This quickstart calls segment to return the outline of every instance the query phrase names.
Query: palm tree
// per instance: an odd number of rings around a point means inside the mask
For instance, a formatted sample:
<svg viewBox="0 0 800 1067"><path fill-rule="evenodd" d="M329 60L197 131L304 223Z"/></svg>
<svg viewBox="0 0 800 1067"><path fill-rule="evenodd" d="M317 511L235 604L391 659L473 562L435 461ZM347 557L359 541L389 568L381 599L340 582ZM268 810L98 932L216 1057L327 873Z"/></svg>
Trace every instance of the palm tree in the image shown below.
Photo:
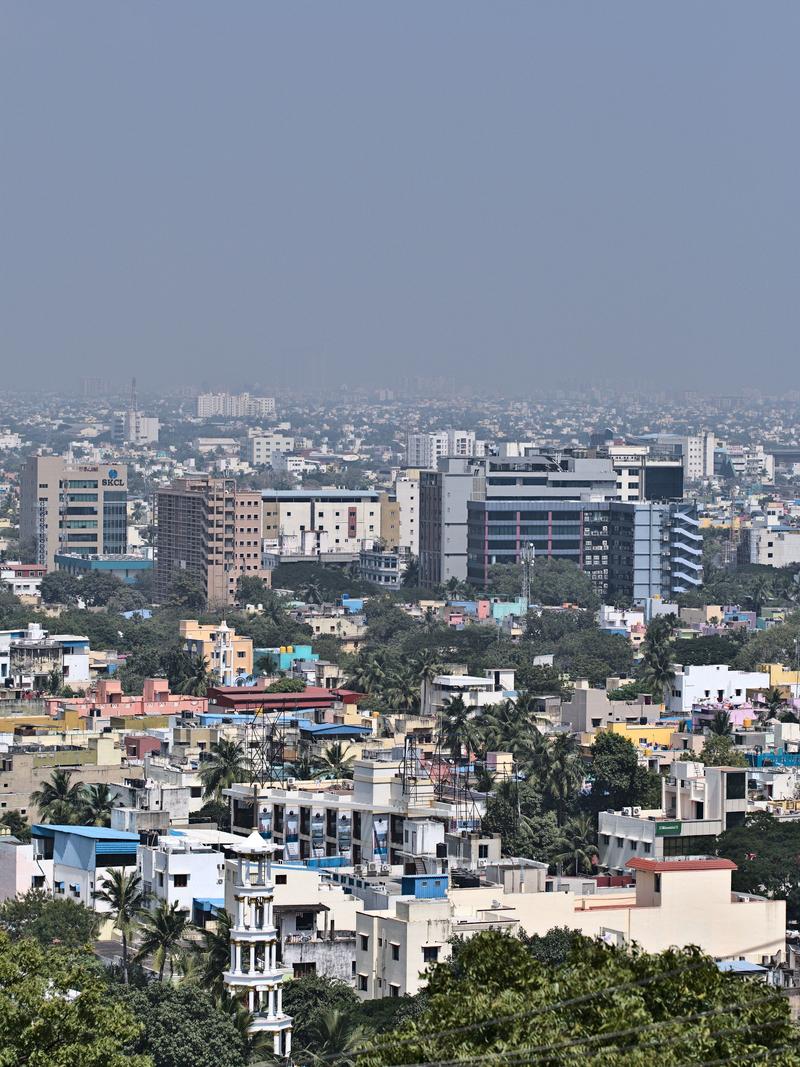
<svg viewBox="0 0 800 1067"><path fill-rule="evenodd" d="M201 940L192 943L192 952L198 965L198 976L203 986L218 996L224 992L222 976L230 965L230 933L233 919L226 910L222 909L216 913L215 927L196 927Z"/></svg>
<svg viewBox="0 0 800 1067"><path fill-rule="evenodd" d="M351 748L345 749L341 742L336 742L324 749L320 762L320 767L314 777L320 777L340 779L349 779L353 777L352 764L355 757L355 752L350 756Z"/></svg>
<svg viewBox="0 0 800 1067"><path fill-rule="evenodd" d="M43 782L40 788L31 793L30 800L39 811L41 821L45 823L59 823L74 824L80 821L84 803L84 787L82 782L71 783L72 771L56 768L52 773L49 780Z"/></svg>
<svg viewBox="0 0 800 1067"><path fill-rule="evenodd" d="M10 835L14 837L19 841L26 843L30 842L31 838L31 829L25 818L22 816L20 811L15 809L5 812L0 819L0 825L7 829Z"/></svg>
<svg viewBox="0 0 800 1067"><path fill-rule="evenodd" d="M411 556L408 561L402 580L402 585L406 587L418 587L420 576L419 562L417 557Z"/></svg>
<svg viewBox="0 0 800 1067"><path fill-rule="evenodd" d="M335 1008L331 1008L318 1013L309 1029L309 1044L313 1052L303 1054L303 1059L313 1064L323 1065L334 1059L340 1067L355 1067L358 1054L372 1035L372 1031L363 1025L356 1022L351 1014Z"/></svg>
<svg viewBox="0 0 800 1067"><path fill-rule="evenodd" d="M784 705L785 701L781 691L776 687L772 687L764 696L764 702L769 711L769 718L775 718L779 709Z"/></svg>
<svg viewBox="0 0 800 1067"><path fill-rule="evenodd" d="M671 644L652 646L645 650L642 660L642 679L650 688L654 696L660 694L661 700L667 705L676 674L671 658Z"/></svg>
<svg viewBox="0 0 800 1067"><path fill-rule="evenodd" d="M207 695L209 686L213 685L215 680L210 670L207 658L203 656L192 657L190 673L177 689L179 693L192 696L203 697Z"/></svg>
<svg viewBox="0 0 800 1067"><path fill-rule="evenodd" d="M410 661L409 668L412 677L417 684L421 686L424 682L431 682L435 676L442 673L443 667L436 652L432 649L424 649L417 653Z"/></svg>
<svg viewBox="0 0 800 1067"><path fill-rule="evenodd" d="M169 971L171 979L174 972L174 965L181 952L181 943L187 931L189 924L188 912L179 908L178 902L174 901L171 906L163 899L153 911L145 914L140 923L142 937L135 958L140 961L147 957L151 957L158 968L158 981L163 981L165 966L169 962Z"/></svg>
<svg viewBox="0 0 800 1067"><path fill-rule="evenodd" d="M443 743L455 761L459 760L465 747L468 751L478 746L478 731L472 716L472 711L465 703L463 697L460 693L455 696L446 700L442 707L442 721L440 727L440 732Z"/></svg>
<svg viewBox="0 0 800 1067"><path fill-rule="evenodd" d="M387 678L385 686L381 692L381 700L395 712L404 713L413 713L419 710L420 699L419 686L411 676L404 671L396 671Z"/></svg>
<svg viewBox="0 0 800 1067"><path fill-rule="evenodd" d="M555 857L555 861L564 867L565 873L579 876L586 873L592 873L595 867L598 851L596 844L596 834L590 817L586 815L578 815L569 820L563 828L564 840L564 850Z"/></svg>
<svg viewBox="0 0 800 1067"><path fill-rule="evenodd" d="M82 820L85 825L96 826L110 826L112 808L116 807L117 795L107 784L92 784L85 787L84 794Z"/></svg>
<svg viewBox="0 0 800 1067"><path fill-rule="evenodd" d="M574 799L583 778L583 773L577 752L577 742L573 736L561 733L550 747L550 756L543 782L543 795L547 806L555 810L558 826L564 825L567 811Z"/></svg>
<svg viewBox="0 0 800 1067"><path fill-rule="evenodd" d="M378 693L384 684L387 674L386 656L381 652L362 652L356 659L349 676L348 686L355 689L369 694Z"/></svg>
<svg viewBox="0 0 800 1067"><path fill-rule="evenodd" d="M722 710L717 710L708 725L709 733L721 737L729 737L732 732L731 722L729 712Z"/></svg>
<svg viewBox="0 0 800 1067"><path fill-rule="evenodd" d="M122 942L122 966L125 985L129 980L128 937L135 923L144 909L144 897L140 877L136 872L127 873L121 868L110 868L99 889L94 892L94 897L106 903L109 907L115 928L120 931Z"/></svg>
<svg viewBox="0 0 800 1067"><path fill-rule="evenodd" d="M54 667L47 675L46 690L49 695L58 695L63 685L63 676L61 672L58 668Z"/></svg>
<svg viewBox="0 0 800 1067"><path fill-rule="evenodd" d="M206 797L214 795L219 799L223 789L228 788L235 783L247 780L249 776L248 762L242 742L221 738L210 746L209 752L202 761L199 770L199 775Z"/></svg>
<svg viewBox="0 0 800 1067"><path fill-rule="evenodd" d="M303 593L304 599L308 604L315 605L322 605L324 602L324 595L318 582L316 581L310 581L304 586Z"/></svg>
<svg viewBox="0 0 800 1067"><path fill-rule="evenodd" d="M298 755L297 759L292 762L292 776L302 781L308 781L316 777L320 769L319 763L307 755Z"/></svg>
<svg viewBox="0 0 800 1067"><path fill-rule="evenodd" d="M750 588L749 594L747 598L755 614L759 617L765 604L774 594L773 580L765 575L758 575L754 580Z"/></svg>

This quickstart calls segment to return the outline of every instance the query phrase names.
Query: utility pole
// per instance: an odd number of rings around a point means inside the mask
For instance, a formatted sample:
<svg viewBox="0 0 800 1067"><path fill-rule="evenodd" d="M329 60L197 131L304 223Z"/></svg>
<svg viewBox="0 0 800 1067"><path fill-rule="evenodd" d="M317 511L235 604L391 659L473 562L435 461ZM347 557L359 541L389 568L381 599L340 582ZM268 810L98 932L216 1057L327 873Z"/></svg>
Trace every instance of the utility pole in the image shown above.
<svg viewBox="0 0 800 1067"><path fill-rule="evenodd" d="M526 617L530 609L532 578L533 578L535 555L535 548L533 542L528 542L521 549L522 578L521 589L521 596L524 602L524 610Z"/></svg>

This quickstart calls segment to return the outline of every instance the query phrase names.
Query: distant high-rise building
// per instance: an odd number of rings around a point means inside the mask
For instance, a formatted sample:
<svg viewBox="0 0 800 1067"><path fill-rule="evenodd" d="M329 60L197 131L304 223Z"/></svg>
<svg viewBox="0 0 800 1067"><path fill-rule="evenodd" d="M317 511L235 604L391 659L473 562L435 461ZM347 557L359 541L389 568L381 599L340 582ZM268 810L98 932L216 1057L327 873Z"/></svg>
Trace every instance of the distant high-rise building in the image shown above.
<svg viewBox="0 0 800 1067"><path fill-rule="evenodd" d="M234 602L238 577L246 575L269 579L261 566L261 496L259 492L237 490L234 480L203 475L196 478L177 479L169 486L159 489L157 496L157 530L156 594L165 600L176 577L183 572L191 574L205 594L209 606L223 606Z"/></svg>
<svg viewBox="0 0 800 1067"><path fill-rule="evenodd" d="M207 418L217 416L236 418L258 418L271 416L275 414L275 400L271 397L258 397L252 396L248 393L237 394L221 393L204 393L198 395L196 405L196 413L198 418Z"/></svg>
<svg viewBox="0 0 800 1067"><path fill-rule="evenodd" d="M406 453L406 466L424 469L436 469L440 459L450 457L466 458L485 455L485 442L476 438L474 432L461 430L449 430L430 433L413 433L408 435Z"/></svg>
<svg viewBox="0 0 800 1067"><path fill-rule="evenodd" d="M115 442L141 445L157 443L161 424L157 418L146 416L136 410L129 410L115 413L112 431L112 437Z"/></svg>
<svg viewBox="0 0 800 1067"><path fill-rule="evenodd" d="M22 540L35 542L35 561L52 571L56 552L78 553L82 555L123 554L127 549L127 466L119 464L74 464L59 456L30 456L21 476L20 533Z"/></svg>

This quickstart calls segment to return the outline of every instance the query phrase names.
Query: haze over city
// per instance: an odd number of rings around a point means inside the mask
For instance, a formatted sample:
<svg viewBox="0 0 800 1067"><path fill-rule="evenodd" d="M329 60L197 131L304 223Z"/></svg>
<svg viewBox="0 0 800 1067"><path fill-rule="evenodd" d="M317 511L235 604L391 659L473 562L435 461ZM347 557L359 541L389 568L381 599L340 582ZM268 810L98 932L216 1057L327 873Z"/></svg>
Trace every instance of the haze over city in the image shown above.
<svg viewBox="0 0 800 1067"><path fill-rule="evenodd" d="M3 99L2 348L19 384L68 384L73 372L178 385L190 379L212 385L297 380L379 385L416 375L453 377L480 390L605 381L663 386L679 378L701 388L751 385L755 365L797 381L798 144L793 132L799 73L794 57L800 14L795 3L564 4L302 5L186 3L122 5L79 2L2 6L0 93Z"/></svg>

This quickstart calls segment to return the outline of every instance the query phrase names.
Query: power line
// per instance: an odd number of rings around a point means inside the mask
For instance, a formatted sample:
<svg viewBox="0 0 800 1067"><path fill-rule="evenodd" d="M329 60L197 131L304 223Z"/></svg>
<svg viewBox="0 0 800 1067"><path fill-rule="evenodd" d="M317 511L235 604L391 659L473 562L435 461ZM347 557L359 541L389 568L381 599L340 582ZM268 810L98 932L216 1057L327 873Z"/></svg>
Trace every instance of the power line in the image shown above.
<svg viewBox="0 0 800 1067"><path fill-rule="evenodd" d="M673 968L664 972L644 978L601 988L585 994L555 1002L535 1009L498 1016L470 1024L416 1035L387 1042L361 1046L348 1052L347 1057L368 1051L379 1051L384 1048L421 1043L427 1040L467 1033L523 1018L531 1018L590 1001L597 997L641 987L707 966L707 960L703 959L683 967ZM740 956L754 953L761 949L773 947L774 941L751 946L739 950ZM324 1061L334 1061L345 1057L339 1053L332 1053L318 1058Z"/></svg>
<svg viewBox="0 0 800 1067"><path fill-rule="evenodd" d="M658 1029L683 1023L693 1022L730 1012L748 1010L774 1000L773 995L742 1004L729 1002L719 1007L700 1012L683 1015L641 1026L606 1032L555 1044L532 1046L526 1048L494 1053L485 1051L479 1055L459 1059L426 1061L408 1065L394 1065L394 1067L466 1067L470 1064L484 1062L491 1056L497 1063L527 1065L542 1062L553 1058L552 1054L562 1052L568 1049L654 1031ZM800 995L800 988L775 991L781 996ZM659 1042L659 1048L678 1043L682 1038L668 1042ZM619 1051L651 1047L635 1044ZM765 1023L756 1023L749 1028L759 1026L766 1027ZM778 1020L773 1025L785 1020Z"/></svg>

